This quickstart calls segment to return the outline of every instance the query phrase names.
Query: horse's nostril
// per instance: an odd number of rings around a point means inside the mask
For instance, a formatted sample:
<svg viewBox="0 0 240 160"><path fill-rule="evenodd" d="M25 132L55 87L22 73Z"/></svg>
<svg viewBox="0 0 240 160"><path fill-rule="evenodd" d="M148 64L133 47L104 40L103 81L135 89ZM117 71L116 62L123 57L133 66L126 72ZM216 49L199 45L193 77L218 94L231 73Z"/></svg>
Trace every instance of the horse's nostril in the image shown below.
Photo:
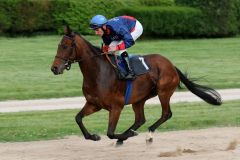
<svg viewBox="0 0 240 160"><path fill-rule="evenodd" d="M51 70L55 75L57 72L57 67L52 67Z"/></svg>

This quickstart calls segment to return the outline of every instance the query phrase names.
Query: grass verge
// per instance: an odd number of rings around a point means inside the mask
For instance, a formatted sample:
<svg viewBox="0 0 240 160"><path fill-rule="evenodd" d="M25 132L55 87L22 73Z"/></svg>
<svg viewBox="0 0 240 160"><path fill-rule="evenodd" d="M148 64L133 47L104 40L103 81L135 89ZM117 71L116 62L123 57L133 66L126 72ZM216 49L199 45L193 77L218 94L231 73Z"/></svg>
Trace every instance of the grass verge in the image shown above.
<svg viewBox="0 0 240 160"><path fill-rule="evenodd" d="M35 99L42 98L65 97L81 96L82 75L77 64L73 65L70 71L58 76L54 76L50 70L51 65L61 38L60 36L37 36L29 38L25 37L13 38L8 38L0 37L0 100L19 99ZM159 39L145 40L139 40L133 47L129 49L129 53L145 54L158 53L163 55L170 59L173 63L176 66L183 71L188 71L191 77L205 77L198 83L206 85L209 85L214 88L240 88L240 65L239 61L240 57L239 51L240 47L239 43L240 37L233 38L211 39L177 40L163 40ZM86 38L92 43L99 46L101 42L99 37L88 36Z"/></svg>
<svg viewBox="0 0 240 160"><path fill-rule="evenodd" d="M55 111L41 111L31 112L9 113L0 113L0 142L29 141L53 139L63 138L64 136L71 135L82 135L74 119L79 110L59 110ZM178 130L195 129L213 127L240 126L240 100L236 101L225 102L222 106L218 107L211 106L205 103L185 103L173 104L172 107L173 117L168 121L158 128L158 131L167 131ZM103 110L87 117L83 120L85 125L91 133L106 134L108 121L108 111ZM147 122L137 131L142 132L146 132L148 127L156 121L161 116L161 108L157 105L145 107L145 113ZM127 106L122 113L117 128L117 132L122 132L132 124L134 120L134 115L131 107Z"/></svg>

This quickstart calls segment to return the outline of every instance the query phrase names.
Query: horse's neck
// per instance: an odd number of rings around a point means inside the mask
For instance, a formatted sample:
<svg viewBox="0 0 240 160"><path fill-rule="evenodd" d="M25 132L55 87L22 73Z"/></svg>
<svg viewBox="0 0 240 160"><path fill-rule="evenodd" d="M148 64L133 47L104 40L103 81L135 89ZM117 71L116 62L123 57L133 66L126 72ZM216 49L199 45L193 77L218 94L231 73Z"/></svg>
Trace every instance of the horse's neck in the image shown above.
<svg viewBox="0 0 240 160"><path fill-rule="evenodd" d="M98 54L90 43L87 43L86 40L82 39L82 37L80 37L79 42L77 49L78 56L82 61L79 64L80 68L82 72L85 83L97 84L98 77L102 76L100 74L102 73L101 70L106 70L108 69L108 65L105 63L104 58L99 55L98 57L97 54Z"/></svg>
<svg viewBox="0 0 240 160"><path fill-rule="evenodd" d="M115 70L107 60L104 56L98 55L100 56L95 56L98 54L96 50L90 44L86 43L82 43L81 46L79 43L78 52L79 54L83 54L81 58L82 58L82 60L79 64L81 71L83 75L83 92L85 96L91 99L91 97L102 97L103 100L105 95L110 93L115 94L119 93L118 94L118 95L124 92L123 89L125 88L123 87L119 89L119 86L123 86L125 84L119 81L116 81L116 77ZM85 39L84 42L86 42Z"/></svg>

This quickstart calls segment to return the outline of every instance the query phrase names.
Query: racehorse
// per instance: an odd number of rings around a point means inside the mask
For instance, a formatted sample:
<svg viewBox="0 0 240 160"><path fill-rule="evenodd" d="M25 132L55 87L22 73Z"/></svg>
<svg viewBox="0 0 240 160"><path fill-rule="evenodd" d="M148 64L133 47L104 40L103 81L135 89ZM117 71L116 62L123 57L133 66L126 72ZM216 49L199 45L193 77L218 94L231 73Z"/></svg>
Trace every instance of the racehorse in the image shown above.
<svg viewBox="0 0 240 160"><path fill-rule="evenodd" d="M132 92L128 104L132 104L132 107L135 114L135 120L134 124L121 134L116 134L115 131L121 112L124 107L124 96L126 88L126 81L120 80L117 77L114 67L109 62L102 52L100 48L96 47L91 44L80 35L71 31L72 30L67 25L64 30L64 35L58 47L56 55L51 68L52 72L56 75L63 74L64 69L69 70L72 63L78 62L81 71L83 75L82 91L86 99L86 103L79 113L75 117L77 123L85 138L96 141L100 140L100 136L96 134L90 134L83 124L82 120L84 117L94 113L102 109L105 109L109 111L109 119L107 135L110 139L116 139L119 144L130 137L137 135L136 130L145 123L144 106L146 100L158 95L162 109L161 117L152 125L149 128L150 137L146 140L150 142L152 141L151 133L152 133L162 124L166 121L171 118L172 114L170 107L170 99L174 92L181 82L193 93L208 103L214 105L222 105L221 97L214 89L197 84L191 80L185 75L166 58L158 54L152 54L143 56L146 62L151 69L148 73L138 76L132 83Z"/></svg>

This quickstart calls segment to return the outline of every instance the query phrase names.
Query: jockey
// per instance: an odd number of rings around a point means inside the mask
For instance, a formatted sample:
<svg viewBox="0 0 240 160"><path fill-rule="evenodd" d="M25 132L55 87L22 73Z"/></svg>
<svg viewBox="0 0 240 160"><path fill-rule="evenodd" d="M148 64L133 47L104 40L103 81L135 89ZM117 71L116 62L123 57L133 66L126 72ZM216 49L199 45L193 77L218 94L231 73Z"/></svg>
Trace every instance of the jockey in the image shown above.
<svg viewBox="0 0 240 160"><path fill-rule="evenodd" d="M122 59L124 59L127 65L128 75L124 78L129 79L134 79L135 77L129 62L129 57L127 51L125 50L135 44L136 39L143 33L143 28L140 22L133 17L129 16L121 16L113 18L109 20L108 20L102 15L96 15L91 19L90 24L90 28L94 30L95 30L95 34L101 37L104 43L103 47L102 48L103 52L118 51L121 55Z"/></svg>

